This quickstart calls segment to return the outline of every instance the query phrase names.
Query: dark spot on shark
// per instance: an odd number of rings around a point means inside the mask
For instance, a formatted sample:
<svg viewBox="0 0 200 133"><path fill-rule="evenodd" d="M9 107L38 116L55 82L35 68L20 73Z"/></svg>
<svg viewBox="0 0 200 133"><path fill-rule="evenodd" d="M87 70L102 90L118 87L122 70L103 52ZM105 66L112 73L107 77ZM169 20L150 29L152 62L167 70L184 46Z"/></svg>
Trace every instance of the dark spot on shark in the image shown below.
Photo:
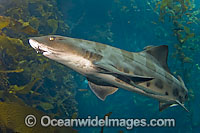
<svg viewBox="0 0 200 133"><path fill-rule="evenodd" d="M125 73L129 73L129 69L125 67L124 70Z"/></svg>
<svg viewBox="0 0 200 133"><path fill-rule="evenodd" d="M177 88L176 88L174 89L173 90L173 95L177 97L179 94L179 92Z"/></svg>
<svg viewBox="0 0 200 133"><path fill-rule="evenodd" d="M90 51L85 51L85 56L83 57L88 58L90 53L88 52Z"/></svg>
<svg viewBox="0 0 200 133"><path fill-rule="evenodd" d="M89 58L92 58L94 55L91 51L89 54Z"/></svg>
<svg viewBox="0 0 200 133"><path fill-rule="evenodd" d="M169 95L168 92L165 92L165 95Z"/></svg>
<svg viewBox="0 0 200 133"><path fill-rule="evenodd" d="M135 69L134 74L137 75L144 76L143 71L140 67L136 66Z"/></svg>
<svg viewBox="0 0 200 133"><path fill-rule="evenodd" d="M155 81L155 86L159 88L160 89L164 88L163 87L163 82L159 79Z"/></svg>
<svg viewBox="0 0 200 133"><path fill-rule="evenodd" d="M103 57L102 56L97 54L95 58L97 61L101 60Z"/></svg>
<svg viewBox="0 0 200 133"><path fill-rule="evenodd" d="M147 81L146 86L149 87L151 83L149 81L148 83Z"/></svg>

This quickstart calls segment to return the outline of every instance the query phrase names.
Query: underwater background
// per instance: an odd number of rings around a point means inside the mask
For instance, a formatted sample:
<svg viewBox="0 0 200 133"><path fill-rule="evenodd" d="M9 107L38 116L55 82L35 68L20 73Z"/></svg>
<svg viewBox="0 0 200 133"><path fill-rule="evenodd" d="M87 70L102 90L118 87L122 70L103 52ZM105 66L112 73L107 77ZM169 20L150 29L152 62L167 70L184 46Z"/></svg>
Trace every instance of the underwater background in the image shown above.
<svg viewBox="0 0 200 133"><path fill-rule="evenodd" d="M87 118L89 115L93 117L98 116L102 119L106 113L112 112L109 118L144 118L148 120L154 118L174 118L176 121L176 127L139 127L128 130L126 128L112 127L104 127L103 132L115 132L128 133L145 132L198 133L200 130L200 101L198 97L200 97L199 86L200 88L200 58L200 0L0 0L0 132L54 132L58 130L66 132L96 133L102 131L101 127L95 127L52 128L45 129L39 126L33 129L26 127L23 120L25 116L24 114L28 114L32 111L36 112L39 116L46 114L56 118ZM189 91L189 98L185 105L189 110L189 113L179 106L169 108L159 113L159 106L158 101L127 91L123 89L119 89L115 94L108 96L106 100L102 101L97 98L89 88L85 77L62 65L46 58L35 52L28 42L29 37L54 34L99 42L113 46L122 49L134 52L142 51L144 47L151 45L168 45L169 49L168 64L171 71L176 77L180 75L183 79Z"/></svg>

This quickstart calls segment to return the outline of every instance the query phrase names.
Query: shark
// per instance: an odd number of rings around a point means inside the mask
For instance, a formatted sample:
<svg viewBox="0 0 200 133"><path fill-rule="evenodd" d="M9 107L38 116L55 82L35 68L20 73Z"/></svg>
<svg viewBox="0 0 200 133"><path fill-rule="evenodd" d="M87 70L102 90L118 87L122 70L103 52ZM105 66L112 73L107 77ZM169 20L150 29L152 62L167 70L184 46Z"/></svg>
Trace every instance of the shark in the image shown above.
<svg viewBox="0 0 200 133"><path fill-rule="evenodd" d="M159 110L161 111L171 106L178 105L182 107L187 111L189 110L184 106L184 102L188 99L188 91L181 77L177 75L177 78L171 73L167 64L168 54L168 45L153 46L149 46L145 47L143 51L139 52L132 52L121 49L104 44L92 41L56 35L46 35L48 36L35 37L29 38L29 43L37 52L42 54L46 57L67 66L68 67L81 74L87 78L89 86L96 96L101 100L105 100L107 96L112 94L116 92L120 88L146 96L155 99L159 101Z"/></svg>

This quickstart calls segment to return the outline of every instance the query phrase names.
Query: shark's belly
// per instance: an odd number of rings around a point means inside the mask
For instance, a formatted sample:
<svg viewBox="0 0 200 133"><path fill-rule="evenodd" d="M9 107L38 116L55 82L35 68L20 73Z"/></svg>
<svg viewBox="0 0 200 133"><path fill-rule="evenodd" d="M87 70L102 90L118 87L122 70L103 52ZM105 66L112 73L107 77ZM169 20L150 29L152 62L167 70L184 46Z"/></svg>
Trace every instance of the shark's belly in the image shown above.
<svg viewBox="0 0 200 133"><path fill-rule="evenodd" d="M64 56L62 60L55 60L58 62L66 66L79 73L85 76L86 75L93 73L95 70L96 72L96 70L92 62L91 61L80 56L71 56L70 59L66 59Z"/></svg>
<svg viewBox="0 0 200 133"><path fill-rule="evenodd" d="M118 88L120 88L133 92L146 96L156 99L160 101L167 101L169 99L168 96L162 95L157 95L160 94L155 91L156 95L151 93L148 93L143 90L139 89L141 88L134 87L134 86L119 79L112 75L99 73L97 73L93 75L89 75L94 79L97 79L99 83L100 82L103 82L99 84L104 84L106 83L111 85L109 86L114 86ZM142 85L141 83L140 85ZM154 91L153 89L152 91Z"/></svg>

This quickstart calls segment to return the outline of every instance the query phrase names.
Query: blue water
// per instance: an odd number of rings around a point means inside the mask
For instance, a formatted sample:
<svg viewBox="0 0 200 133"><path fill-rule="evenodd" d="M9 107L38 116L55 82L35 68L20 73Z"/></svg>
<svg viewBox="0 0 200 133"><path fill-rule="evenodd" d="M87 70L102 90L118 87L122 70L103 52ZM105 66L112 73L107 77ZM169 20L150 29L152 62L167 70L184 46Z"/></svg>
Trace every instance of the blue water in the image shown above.
<svg viewBox="0 0 200 133"><path fill-rule="evenodd" d="M69 24L73 28L69 34L72 37L86 39L103 43L117 47L129 51L142 51L145 46L152 45L160 45L164 44L169 46L169 52L168 63L171 71L174 72L177 70L183 69L182 64L177 58L173 58L172 55L175 51L174 44L177 44L177 40L172 31L173 27L172 22L166 18L164 23L159 22L159 15L149 6L148 1L154 9L156 7L151 0L128 0L124 1L120 0L120 4L113 0L101 0L97 1L91 0L79 0L71 1L59 0L59 7L64 14L65 22ZM200 85L199 82L199 76L200 72L194 65L199 63L199 51L191 51L186 49L185 53L193 58L193 62L184 65L184 69L187 69L190 75L189 78L185 77L183 71L177 73L182 76L188 89L193 91L195 96L194 99L186 103L186 107L191 111L189 113L179 106L169 108L160 113L158 109L159 108L158 101L121 89L118 90L117 93L107 97L106 101L101 101L95 96L91 90L87 92L81 92L77 91L76 98L78 102L79 118L85 118L89 115L93 117L98 116L102 119L107 112L112 112L110 118L143 118L147 119L158 118L172 118L176 120L176 127L153 127L135 128L128 131L124 126L123 128L115 127L104 127L104 133L113 132L118 132L122 130L124 132L131 132L138 133L147 132L178 133L187 133L191 132L198 133L200 130L200 120L199 113L200 104L197 97L200 95L198 89ZM83 127L81 128L76 128L81 132L92 132L96 133L101 131L100 127ZM192 25L190 26L199 38L199 32L200 28L198 24ZM79 83L80 88L89 89L87 82L79 82L78 77L75 82ZM196 3L198 5L199 1L197 0ZM193 10L200 8L197 7Z"/></svg>
<svg viewBox="0 0 200 133"><path fill-rule="evenodd" d="M115 126L103 128L103 133L144 133L148 132L177 133L200 133L200 99L199 83L200 75L200 25L200 0L176 0L181 2L191 2L190 7L184 9L179 2L174 2L173 6L169 4L163 19L159 18L163 12L159 8L155 9L158 2L175 1L175 0L54 0L42 0L35 3L30 0L28 4L22 0L18 0L17 5L13 7L14 0L0 0L0 21L2 21L1 15L6 16L10 18L11 24L0 30L0 38L4 36L11 38L20 39L24 43L23 47L16 42L11 45L9 40L9 46L1 44L7 44L7 42L0 43L0 61L1 71L6 70L14 70L20 68L24 69L24 73L10 73L6 76L5 81L8 85L1 85L0 91L2 96L2 89L8 89L7 86L14 85L22 86L36 78L41 78L32 90L42 94L32 98L32 93L27 95L23 94L10 94L20 98L31 107L36 108L50 114L54 114L56 112L60 115L65 115L68 119L78 109L78 114L77 118L88 118L89 115L92 118L98 117L103 119L105 115L111 112L109 118L122 119L147 119L148 122L151 119L175 119L175 127L134 127L130 130L125 127L117 127ZM159 101L119 88L117 92L107 97L105 101L99 100L90 89L86 78L74 71L66 68L66 71L60 70L61 68L65 70L65 66L57 65L55 61L44 59L40 53L38 56L28 43L28 37L36 36L40 36L53 33L53 29L50 24L57 25L57 18L60 25L62 21L70 27L64 31L62 26L58 27L55 34L99 42L125 50L135 52L143 51L144 47L151 45L157 46L160 45L168 45L169 49L168 60L168 65L172 74L176 77L180 74L189 92L189 100L184 103L189 112L187 112L180 106L171 107L159 113ZM89 127L72 127L82 133L98 133L102 131L102 127ZM40 107L40 102L50 102L54 108L45 110ZM187 38L180 39L178 33L187 36L191 33L196 34L183 43L180 42ZM25 26L30 24L37 31L38 29L38 34L29 33L31 29ZM179 14L171 9L175 9L186 10L186 12ZM1 96L0 101L10 100L17 103L17 101ZM58 103L66 104L65 111L62 112L63 107L55 105ZM16 55L17 60L13 59L14 53L20 53ZM51 19L55 20L51 23L44 23ZM54 14L59 8L60 14ZM60 77L69 73L69 77ZM65 88L70 90L62 93ZM188 33L183 33L188 28ZM11 49L12 45L14 48L13 53ZM5 90L6 95L10 91ZM39 89L34 89L39 85ZM37 70L38 68L45 70ZM62 96L67 93L67 96ZM66 81L62 84L66 78ZM75 93L75 99L73 93Z"/></svg>

